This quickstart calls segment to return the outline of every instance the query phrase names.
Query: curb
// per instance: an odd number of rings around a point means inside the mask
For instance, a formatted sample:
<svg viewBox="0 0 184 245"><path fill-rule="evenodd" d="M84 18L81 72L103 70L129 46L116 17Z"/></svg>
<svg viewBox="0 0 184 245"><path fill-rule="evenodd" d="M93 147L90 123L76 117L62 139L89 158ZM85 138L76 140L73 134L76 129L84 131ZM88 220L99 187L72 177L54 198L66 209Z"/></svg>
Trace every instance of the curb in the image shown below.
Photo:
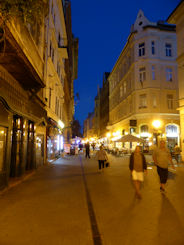
<svg viewBox="0 0 184 245"><path fill-rule="evenodd" d="M0 195L4 194L6 192L11 189L20 184L28 179L36 173L36 171L32 171L31 173L26 174L18 179L16 181L16 179L12 181L12 184L10 180L10 182L7 187L6 187L2 190L0 191Z"/></svg>

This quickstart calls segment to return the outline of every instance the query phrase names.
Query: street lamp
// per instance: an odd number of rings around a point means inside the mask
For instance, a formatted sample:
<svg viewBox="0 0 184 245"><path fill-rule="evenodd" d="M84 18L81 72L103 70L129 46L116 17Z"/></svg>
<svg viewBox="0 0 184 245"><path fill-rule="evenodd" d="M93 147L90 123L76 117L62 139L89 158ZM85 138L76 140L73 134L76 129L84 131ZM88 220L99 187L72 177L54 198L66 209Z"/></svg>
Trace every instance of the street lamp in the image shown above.
<svg viewBox="0 0 184 245"><path fill-rule="evenodd" d="M160 128L162 124L160 120L154 120L152 123L152 125L154 129L154 131L155 131L153 135L155 135L156 139L156 144L158 147L158 136L160 135L159 128Z"/></svg>

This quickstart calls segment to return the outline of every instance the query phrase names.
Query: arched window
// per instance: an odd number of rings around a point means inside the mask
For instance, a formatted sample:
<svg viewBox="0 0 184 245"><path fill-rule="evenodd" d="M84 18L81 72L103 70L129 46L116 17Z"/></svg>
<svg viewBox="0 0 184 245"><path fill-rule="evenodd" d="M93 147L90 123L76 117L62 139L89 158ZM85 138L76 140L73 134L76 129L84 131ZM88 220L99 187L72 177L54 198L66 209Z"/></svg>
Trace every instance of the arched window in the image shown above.
<svg viewBox="0 0 184 245"><path fill-rule="evenodd" d="M148 133L148 126L146 125L142 125L140 128L141 133Z"/></svg>
<svg viewBox="0 0 184 245"><path fill-rule="evenodd" d="M175 125L167 125L166 128L166 136L169 137L178 137L178 132L179 134L178 130L178 127Z"/></svg>

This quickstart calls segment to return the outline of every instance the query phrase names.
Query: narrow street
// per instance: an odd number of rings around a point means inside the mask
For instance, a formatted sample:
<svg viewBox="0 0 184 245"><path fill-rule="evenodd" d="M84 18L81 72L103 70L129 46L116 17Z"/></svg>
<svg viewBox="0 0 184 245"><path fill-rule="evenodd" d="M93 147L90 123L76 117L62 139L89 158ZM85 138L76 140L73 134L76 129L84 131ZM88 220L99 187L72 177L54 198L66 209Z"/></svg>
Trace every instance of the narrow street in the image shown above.
<svg viewBox="0 0 184 245"><path fill-rule="evenodd" d="M63 159L59 159L52 164L38 169L34 175L22 183L2 194L0 204L0 244L5 245L88 245L94 244L99 245L174 245L184 245L184 214L183 210L184 204L184 196L181 190L184 183L184 166L177 167L176 174L172 171L168 182L166 195L160 194L158 179L155 167L150 165L148 171L142 190L142 200L135 199L133 186L132 185L128 168L128 156L116 158L110 155L110 160L111 166L100 173L98 172L97 163L93 155L90 159L86 159L81 155L77 156L67 156ZM147 157L148 162L152 159Z"/></svg>

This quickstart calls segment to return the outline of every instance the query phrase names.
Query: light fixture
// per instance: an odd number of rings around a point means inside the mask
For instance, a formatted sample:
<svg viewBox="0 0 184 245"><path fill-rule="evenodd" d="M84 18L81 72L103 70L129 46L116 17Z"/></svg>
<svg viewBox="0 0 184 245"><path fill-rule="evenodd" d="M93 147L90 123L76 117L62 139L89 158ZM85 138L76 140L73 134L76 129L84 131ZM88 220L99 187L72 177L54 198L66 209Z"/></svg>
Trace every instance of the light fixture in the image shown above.
<svg viewBox="0 0 184 245"><path fill-rule="evenodd" d="M58 122L59 127L62 129L63 129L65 125L64 124L60 119Z"/></svg>
<svg viewBox="0 0 184 245"><path fill-rule="evenodd" d="M154 120L152 123L153 127L157 129L159 129L161 126L161 121L159 120Z"/></svg>

